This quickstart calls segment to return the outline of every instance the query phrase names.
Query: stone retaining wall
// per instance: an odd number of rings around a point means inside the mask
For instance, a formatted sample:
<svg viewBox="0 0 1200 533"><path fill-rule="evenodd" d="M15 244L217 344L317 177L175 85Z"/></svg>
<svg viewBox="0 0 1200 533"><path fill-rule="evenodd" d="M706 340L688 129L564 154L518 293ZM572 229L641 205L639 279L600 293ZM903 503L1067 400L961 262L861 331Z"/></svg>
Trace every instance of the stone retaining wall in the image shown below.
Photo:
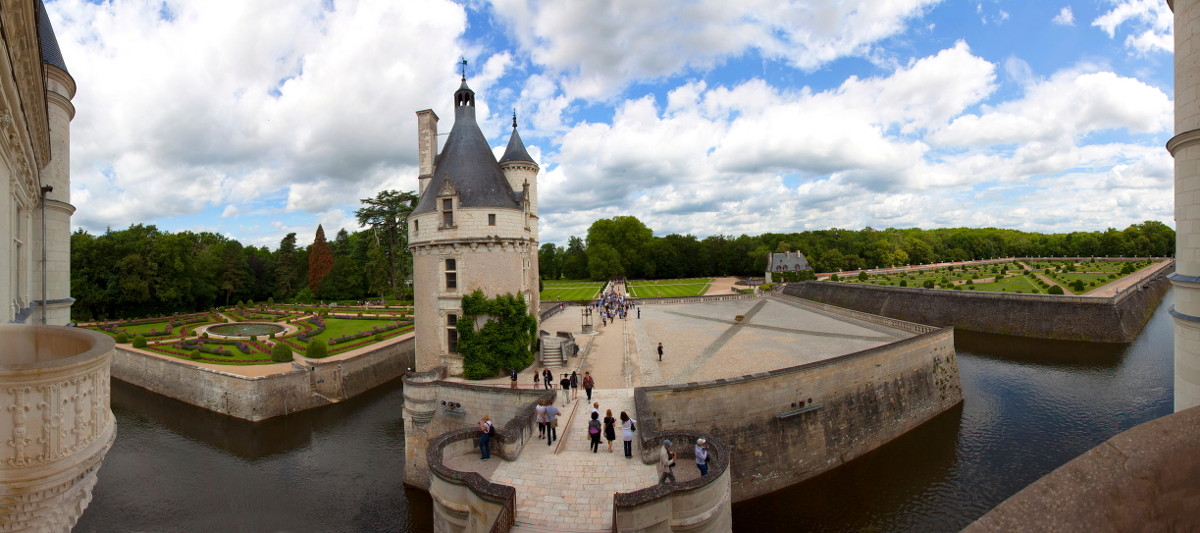
<svg viewBox="0 0 1200 533"><path fill-rule="evenodd" d="M153 392L213 411L245 420L258 421L330 404L355 396L402 375L413 366L414 349L413 338L410 333L376 345L375 349L345 359L314 361L310 366L297 362L292 364L293 370L257 377L250 377L194 365L185 361L158 357L121 347L115 349L112 367L113 377Z"/></svg>
<svg viewBox="0 0 1200 533"><path fill-rule="evenodd" d="M815 281L788 284L783 290L784 294L873 314L924 324L955 327L968 330L1038 338L1123 343L1132 342L1148 320L1169 287L1165 274L1174 268L1172 262L1146 274L1148 279L1112 298L1028 294L1019 294L882 286L853 283Z"/></svg>
<svg viewBox="0 0 1200 533"><path fill-rule="evenodd" d="M883 346L803 365L735 378L685 384L644 387L634 390L639 432L689 430L716 437L730 446L732 499L736 502L771 492L822 473L874 449L925 422L963 401L951 329L941 329Z"/></svg>

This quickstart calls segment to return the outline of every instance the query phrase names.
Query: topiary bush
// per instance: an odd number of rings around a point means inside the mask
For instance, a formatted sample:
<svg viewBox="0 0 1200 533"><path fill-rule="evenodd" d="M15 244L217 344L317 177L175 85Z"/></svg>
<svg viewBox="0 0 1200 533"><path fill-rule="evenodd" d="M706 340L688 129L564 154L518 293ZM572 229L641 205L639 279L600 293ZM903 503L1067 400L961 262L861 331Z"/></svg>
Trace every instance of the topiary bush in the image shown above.
<svg viewBox="0 0 1200 533"><path fill-rule="evenodd" d="M1055 294L1060 295L1064 294L1062 287L1056 285L1051 287L1048 290L1048 294Z"/></svg>
<svg viewBox="0 0 1200 533"><path fill-rule="evenodd" d="M1075 280L1071 285L1072 290L1077 293L1083 292L1086 288L1082 280Z"/></svg>
<svg viewBox="0 0 1200 533"><path fill-rule="evenodd" d="M288 362L292 361L294 357L291 347L283 343L277 343L272 347L271 354L271 360L275 362Z"/></svg>
<svg viewBox="0 0 1200 533"><path fill-rule="evenodd" d="M326 344L318 340L311 341L305 351L305 356L309 358L323 358L328 356L328 349Z"/></svg>
<svg viewBox="0 0 1200 533"><path fill-rule="evenodd" d="M189 356L192 360L199 360L203 357L199 349L197 349L192 351L191 352Z"/></svg>
<svg viewBox="0 0 1200 533"><path fill-rule="evenodd" d="M132 345L135 348L145 348L147 345L147 341L142 335L138 335L133 338Z"/></svg>
<svg viewBox="0 0 1200 533"><path fill-rule="evenodd" d="M115 342L121 344L128 343L129 341L127 334L123 332L118 332L115 337Z"/></svg>

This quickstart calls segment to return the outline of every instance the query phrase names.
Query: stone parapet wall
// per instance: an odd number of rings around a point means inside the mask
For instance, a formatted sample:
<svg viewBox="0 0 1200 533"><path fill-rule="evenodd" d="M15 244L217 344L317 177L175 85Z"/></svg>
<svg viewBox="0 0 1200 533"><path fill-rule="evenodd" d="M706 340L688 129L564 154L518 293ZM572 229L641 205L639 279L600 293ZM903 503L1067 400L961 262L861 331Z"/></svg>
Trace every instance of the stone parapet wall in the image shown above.
<svg viewBox="0 0 1200 533"><path fill-rule="evenodd" d="M650 425L642 426L640 421L637 434L642 449L641 460L646 463L655 463L658 459L658 451L664 439L672 440L677 455L675 468L694 468L694 444L699 437L707 437L709 450L709 475L678 483L655 485L629 493L614 494L613 521L615 531L652 531L723 532L732 530L730 450L720 439L693 431L657 431Z"/></svg>
<svg viewBox="0 0 1200 533"><path fill-rule="evenodd" d="M443 464L443 458L467 453L472 449L479 433L478 429L470 427L444 433L431 440L426 455L426 463L432 473L429 492L433 501L434 530L440 533L469 533L506 532L511 529L515 521L516 488L490 482L478 473L453 470Z"/></svg>
<svg viewBox="0 0 1200 533"><path fill-rule="evenodd" d="M693 431L720 439L730 446L732 500L739 501L765 494L820 474L875 449L963 401L951 329L941 329L882 346L813 363L734 378L686 384L644 387L634 390L639 431Z"/></svg>
<svg viewBox="0 0 1200 533"><path fill-rule="evenodd" d="M1033 529L1043 531L1200 531L1200 453L1200 407L1194 407L1137 426L1117 435L1057 469L1011 497L965 529L967 533L1007 532Z"/></svg>
<svg viewBox="0 0 1200 533"><path fill-rule="evenodd" d="M516 460L536 429L534 409L538 400L555 400L555 391L527 389L511 389L440 380L447 374L445 369L437 368L427 372L411 374L405 377L404 397L405 453L405 484L429 491L431 481L429 465L425 462L430 443L446 432L467 428L477 431L476 424L485 414L489 415L497 430L497 435L493 441L493 454L508 461Z"/></svg>
<svg viewBox="0 0 1200 533"><path fill-rule="evenodd" d="M316 362L311 367L297 362L292 364L292 370L262 376L250 377L194 365L185 361L153 356L132 349L116 348L112 369L113 377L153 392L222 414L252 421L258 421L326 405L355 396L402 375L413 365L413 339L410 334L375 345L374 349L349 357Z"/></svg>
<svg viewBox="0 0 1200 533"><path fill-rule="evenodd" d="M1163 276L1169 265L1148 275L1148 280L1112 298L1027 294L998 293L884 286L836 282L812 281L790 284L782 291L786 295L915 323L954 327L968 330L1039 338L1122 343L1131 342L1148 320L1170 284Z"/></svg>

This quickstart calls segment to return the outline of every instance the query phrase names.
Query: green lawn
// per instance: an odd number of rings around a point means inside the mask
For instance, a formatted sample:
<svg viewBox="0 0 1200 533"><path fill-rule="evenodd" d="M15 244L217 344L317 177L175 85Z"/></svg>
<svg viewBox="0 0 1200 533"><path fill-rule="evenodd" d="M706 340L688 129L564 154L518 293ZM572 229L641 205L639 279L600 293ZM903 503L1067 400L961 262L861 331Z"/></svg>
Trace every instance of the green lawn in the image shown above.
<svg viewBox="0 0 1200 533"><path fill-rule="evenodd" d="M602 282L595 282L578 281L574 282L543 282L544 289L540 294L540 299L542 302L588 300L598 297L605 284Z"/></svg>
<svg viewBox="0 0 1200 533"><path fill-rule="evenodd" d="M630 282L627 286L630 296L643 298L656 297L682 297L705 295L712 280L663 280L666 281L640 282Z"/></svg>

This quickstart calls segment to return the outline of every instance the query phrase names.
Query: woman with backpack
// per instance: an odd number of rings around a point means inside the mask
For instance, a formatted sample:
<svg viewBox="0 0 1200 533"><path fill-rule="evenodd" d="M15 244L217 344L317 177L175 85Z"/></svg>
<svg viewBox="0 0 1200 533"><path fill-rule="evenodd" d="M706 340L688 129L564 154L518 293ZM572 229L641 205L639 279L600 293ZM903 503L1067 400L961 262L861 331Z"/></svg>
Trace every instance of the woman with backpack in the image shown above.
<svg viewBox="0 0 1200 533"><path fill-rule="evenodd" d="M599 415L597 412L593 412L588 423L588 433L591 440L591 449L593 453L597 453L600 442L601 428L601 423L599 419Z"/></svg>

